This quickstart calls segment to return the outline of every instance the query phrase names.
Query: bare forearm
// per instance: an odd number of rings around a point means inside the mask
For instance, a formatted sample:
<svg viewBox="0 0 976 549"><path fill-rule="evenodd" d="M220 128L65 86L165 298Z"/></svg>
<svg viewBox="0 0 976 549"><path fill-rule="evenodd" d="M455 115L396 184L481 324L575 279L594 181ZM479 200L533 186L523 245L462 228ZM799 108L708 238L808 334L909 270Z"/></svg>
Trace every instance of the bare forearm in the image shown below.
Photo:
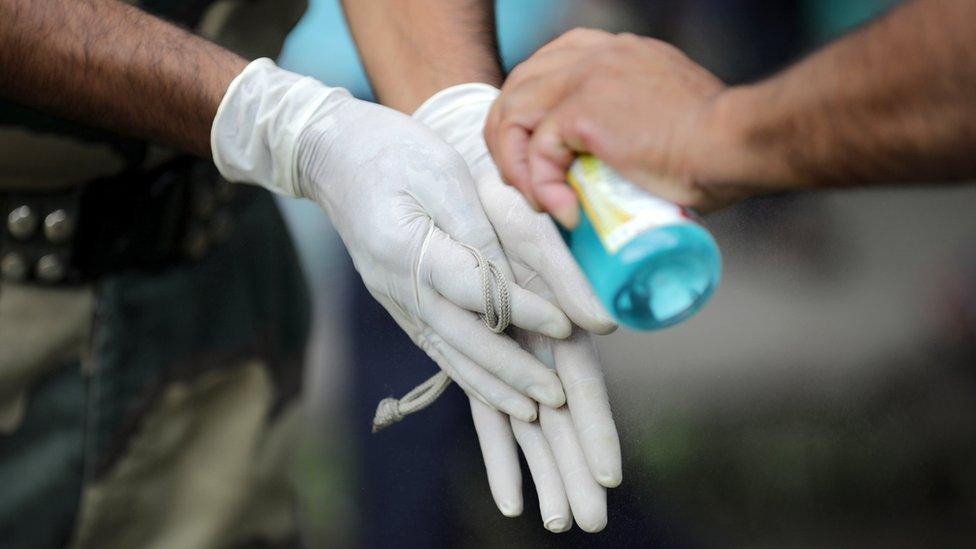
<svg viewBox="0 0 976 549"><path fill-rule="evenodd" d="M496 85L501 83L501 68L498 60L494 25L493 2L482 0L373 0L367 1L343 0L345 13L376 94L382 103L405 112L411 112L437 91L453 85L469 82L483 82Z"/></svg>
<svg viewBox="0 0 976 549"><path fill-rule="evenodd" d="M788 186L841 185L862 183L956 180L976 177L976 33L971 26L976 19L976 3L969 0L922 0L908 3L864 29L829 46L776 77L756 85L730 89L719 101L719 117L727 120L748 153L740 155L745 161L728 158L722 160L739 168L725 175L726 179Z"/></svg>
<svg viewBox="0 0 976 549"><path fill-rule="evenodd" d="M218 105L231 80L247 64L242 58L216 45L116 0L0 0L0 96L61 116L132 136L160 141L200 155L210 156L209 133Z"/></svg>

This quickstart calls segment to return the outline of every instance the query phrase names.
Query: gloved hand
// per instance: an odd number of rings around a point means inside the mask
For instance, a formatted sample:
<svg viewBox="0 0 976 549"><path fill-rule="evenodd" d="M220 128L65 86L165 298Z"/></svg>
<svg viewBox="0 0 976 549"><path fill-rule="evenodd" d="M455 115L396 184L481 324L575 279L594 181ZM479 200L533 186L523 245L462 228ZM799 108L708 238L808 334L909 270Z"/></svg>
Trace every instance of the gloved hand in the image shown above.
<svg viewBox="0 0 976 549"><path fill-rule="evenodd" d="M493 333L474 313L485 313L485 291L472 247L512 276L462 159L430 131L401 113L353 98L346 92L278 68L268 59L254 61L232 82L217 112L212 131L213 158L222 175L230 181L257 183L284 195L311 198L328 213L371 294L383 305L417 344L470 395L506 413L530 422L537 416L533 399L550 406L560 406L566 401L558 376L505 334ZM571 327L564 314L542 297L511 283L511 322L518 327L555 337L568 337Z"/></svg>
<svg viewBox="0 0 976 549"><path fill-rule="evenodd" d="M567 407L540 406L538 422L529 422L494 411L472 398L471 407L494 499L504 515L515 516L522 512L521 475L515 444L516 440L524 453L537 489L544 526L554 532L569 530L574 516L581 529L592 532L602 530L607 520L605 487L617 487L622 478L619 440L611 414L603 376L590 335L586 332L607 333L616 327L602 306L548 216L536 213L516 190L504 184L487 150L482 133L486 116L499 90L484 84L465 84L443 90L426 101L412 116L429 126L462 155L471 170L481 201L514 271L516 281L540 295L554 299L578 327L568 340L557 340L522 331L515 334L523 346L558 372L567 396Z"/></svg>

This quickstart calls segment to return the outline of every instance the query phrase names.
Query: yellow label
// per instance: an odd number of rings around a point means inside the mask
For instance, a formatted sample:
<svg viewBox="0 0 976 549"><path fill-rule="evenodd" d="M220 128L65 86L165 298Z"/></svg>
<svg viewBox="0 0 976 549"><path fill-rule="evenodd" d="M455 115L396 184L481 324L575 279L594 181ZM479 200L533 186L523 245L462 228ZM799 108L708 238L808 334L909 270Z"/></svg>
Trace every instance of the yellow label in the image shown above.
<svg viewBox="0 0 976 549"><path fill-rule="evenodd" d="M597 158L589 155L583 155L576 159L570 168L567 179L579 198L584 212L607 251L612 254L616 252L638 235L655 227L691 221L683 213L680 207L653 196L622 177Z"/></svg>

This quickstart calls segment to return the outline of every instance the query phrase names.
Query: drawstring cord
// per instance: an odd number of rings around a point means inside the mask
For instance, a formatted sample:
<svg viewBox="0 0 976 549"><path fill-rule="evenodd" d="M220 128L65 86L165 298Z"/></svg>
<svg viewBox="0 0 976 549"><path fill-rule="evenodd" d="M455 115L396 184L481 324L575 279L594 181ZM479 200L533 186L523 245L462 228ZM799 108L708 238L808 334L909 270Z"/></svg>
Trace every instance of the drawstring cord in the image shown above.
<svg viewBox="0 0 976 549"><path fill-rule="evenodd" d="M507 280L496 263L486 258L476 247L461 244L474 255L477 261L482 280L485 312L481 315L484 323L493 333L501 333L510 325L511 313L510 294ZM452 381L445 372L441 371L417 386L399 399L390 397L381 400L377 407L373 422L372 432L375 433L432 404L446 389ZM497 293L497 308L495 302L495 293Z"/></svg>

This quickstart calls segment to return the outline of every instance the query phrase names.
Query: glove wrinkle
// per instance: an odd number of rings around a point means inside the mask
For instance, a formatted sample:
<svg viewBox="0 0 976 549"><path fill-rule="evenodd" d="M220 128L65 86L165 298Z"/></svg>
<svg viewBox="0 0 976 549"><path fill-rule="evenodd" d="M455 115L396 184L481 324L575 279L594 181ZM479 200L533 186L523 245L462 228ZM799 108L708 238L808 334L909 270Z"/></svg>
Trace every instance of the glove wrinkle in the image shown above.
<svg viewBox="0 0 976 549"><path fill-rule="evenodd" d="M435 226L432 219L429 224L416 261L416 265L414 273L414 292L416 308L417 311L422 311L420 280L422 279L421 270L422 264L428 250L435 231Z"/></svg>

